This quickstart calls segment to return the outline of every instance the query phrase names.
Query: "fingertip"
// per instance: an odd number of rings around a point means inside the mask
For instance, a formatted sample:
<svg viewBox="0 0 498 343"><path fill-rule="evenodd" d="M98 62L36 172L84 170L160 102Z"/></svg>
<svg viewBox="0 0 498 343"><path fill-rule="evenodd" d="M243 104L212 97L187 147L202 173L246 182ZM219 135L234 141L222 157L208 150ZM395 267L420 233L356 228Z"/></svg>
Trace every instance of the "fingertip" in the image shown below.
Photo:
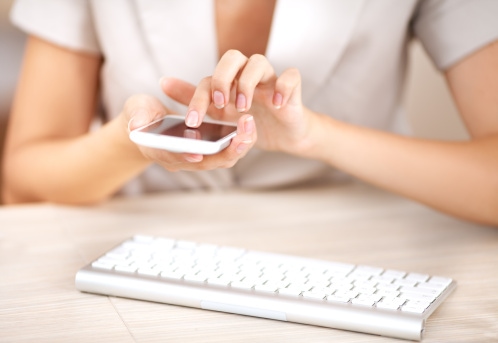
<svg viewBox="0 0 498 343"><path fill-rule="evenodd" d="M241 93L239 93L236 97L236 108L239 113L241 112L245 112L247 108L247 100L245 95Z"/></svg>
<svg viewBox="0 0 498 343"><path fill-rule="evenodd" d="M218 109L223 109L225 106L225 98L224 94L220 91L217 90L213 92L212 98L214 106Z"/></svg>
<svg viewBox="0 0 498 343"><path fill-rule="evenodd" d="M192 110L188 112L185 119L185 124L190 127L198 127L199 125L200 119L199 121L200 116L198 112L194 110Z"/></svg>
<svg viewBox="0 0 498 343"><path fill-rule="evenodd" d="M168 77L164 76L159 79L159 84L161 88L163 88L167 87L169 79Z"/></svg>
<svg viewBox="0 0 498 343"><path fill-rule="evenodd" d="M255 129L255 125L254 118L252 115L248 115L244 120L244 132L247 134L251 134L253 133Z"/></svg>

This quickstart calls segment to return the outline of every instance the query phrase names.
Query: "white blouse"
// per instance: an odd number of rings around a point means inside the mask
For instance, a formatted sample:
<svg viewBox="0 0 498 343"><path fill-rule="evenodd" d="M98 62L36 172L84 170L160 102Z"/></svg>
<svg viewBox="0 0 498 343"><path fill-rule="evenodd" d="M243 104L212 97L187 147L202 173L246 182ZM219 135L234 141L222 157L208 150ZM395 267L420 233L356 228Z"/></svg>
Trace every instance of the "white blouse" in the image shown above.
<svg viewBox="0 0 498 343"><path fill-rule="evenodd" d="M363 126L408 134L409 130L401 105L407 61L407 47L413 36L419 39L437 67L444 70L478 49L498 38L498 0L277 0L266 56L279 74L288 67L297 67L302 75L303 102L308 108L347 122ZM205 0L17 0L11 12L11 21L26 32L67 48L102 55L105 61L101 72L102 99L107 118L111 119L119 114L127 98L136 93L148 93L161 99L166 106L181 114L185 114L185 107L174 102L161 93L158 83L161 76L175 77L197 84L201 78L212 74L218 58L213 1ZM302 159L283 154L254 149L233 168L199 172L169 172L155 165L124 187L124 193L184 189L221 189L229 187L276 187L315 180L332 174L332 168L320 162Z"/></svg>

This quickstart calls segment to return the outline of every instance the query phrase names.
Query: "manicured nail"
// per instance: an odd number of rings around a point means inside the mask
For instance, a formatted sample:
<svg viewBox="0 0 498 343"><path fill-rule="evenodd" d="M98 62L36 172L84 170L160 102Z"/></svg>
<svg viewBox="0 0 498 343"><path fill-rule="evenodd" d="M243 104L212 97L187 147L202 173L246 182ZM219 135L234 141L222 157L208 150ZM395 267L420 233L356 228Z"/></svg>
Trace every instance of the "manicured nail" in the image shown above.
<svg viewBox="0 0 498 343"><path fill-rule="evenodd" d="M238 112L242 112L246 110L246 104L247 106L246 98L244 94L239 93L237 96L236 101L236 107Z"/></svg>
<svg viewBox="0 0 498 343"><path fill-rule="evenodd" d="M251 116L247 118L244 123L244 132L248 134L252 134L254 130L255 125L254 120L255 119Z"/></svg>
<svg viewBox="0 0 498 343"><path fill-rule="evenodd" d="M214 106L219 109L222 109L225 105L224 94L219 91L214 91L213 96L213 98Z"/></svg>
<svg viewBox="0 0 498 343"><path fill-rule="evenodd" d="M148 115L146 111L142 109L136 111L128 123L128 131L134 130L135 129L146 125L149 123L148 119Z"/></svg>
<svg viewBox="0 0 498 343"><path fill-rule="evenodd" d="M283 100L283 98L281 94L279 93L275 93L273 99L273 104L276 109L277 109L281 108Z"/></svg>
<svg viewBox="0 0 498 343"><path fill-rule="evenodd" d="M186 161L193 163L199 162L202 161L202 155L185 155L184 157Z"/></svg>
<svg viewBox="0 0 498 343"><path fill-rule="evenodd" d="M186 121L186 125L190 127L194 127L197 126L199 118L199 115L197 111L193 110L187 114Z"/></svg>

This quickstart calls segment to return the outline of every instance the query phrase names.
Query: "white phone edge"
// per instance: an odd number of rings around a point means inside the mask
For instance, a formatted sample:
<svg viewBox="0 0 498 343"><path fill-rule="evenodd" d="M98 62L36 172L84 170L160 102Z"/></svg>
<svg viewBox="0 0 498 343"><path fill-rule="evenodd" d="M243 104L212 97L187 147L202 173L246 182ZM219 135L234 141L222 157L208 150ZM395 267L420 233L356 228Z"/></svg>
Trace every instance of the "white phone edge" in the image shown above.
<svg viewBox="0 0 498 343"><path fill-rule="evenodd" d="M130 140L139 145L152 148L164 150L177 153L187 153L207 155L215 154L227 147L230 143L232 138L237 134L236 130L236 125L233 123L214 120L206 117L203 122L224 125L233 126L235 129L232 133L215 142L168 136L151 133L141 132L140 130L147 126L152 125L164 119L165 116L146 125L133 130L129 135ZM185 120L185 117L178 115L169 115L167 117Z"/></svg>

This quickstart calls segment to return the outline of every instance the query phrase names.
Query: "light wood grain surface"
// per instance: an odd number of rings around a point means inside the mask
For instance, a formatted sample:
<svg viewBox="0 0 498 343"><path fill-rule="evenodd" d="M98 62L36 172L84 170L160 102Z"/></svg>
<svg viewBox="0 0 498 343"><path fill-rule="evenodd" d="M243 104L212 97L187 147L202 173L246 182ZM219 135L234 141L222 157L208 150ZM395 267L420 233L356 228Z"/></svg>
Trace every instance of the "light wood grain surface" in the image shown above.
<svg viewBox="0 0 498 343"><path fill-rule="evenodd" d="M400 340L345 331L182 307L80 293L74 288L74 276L78 269L133 234L149 234L268 251L445 276L457 279L458 288L428 320L424 342L498 342L498 229L463 222L438 213L423 206L360 184L339 184L327 186L265 192L234 191L219 193L176 193L115 200L95 207L73 207L44 204L0 208L0 342L404 342Z"/></svg>

